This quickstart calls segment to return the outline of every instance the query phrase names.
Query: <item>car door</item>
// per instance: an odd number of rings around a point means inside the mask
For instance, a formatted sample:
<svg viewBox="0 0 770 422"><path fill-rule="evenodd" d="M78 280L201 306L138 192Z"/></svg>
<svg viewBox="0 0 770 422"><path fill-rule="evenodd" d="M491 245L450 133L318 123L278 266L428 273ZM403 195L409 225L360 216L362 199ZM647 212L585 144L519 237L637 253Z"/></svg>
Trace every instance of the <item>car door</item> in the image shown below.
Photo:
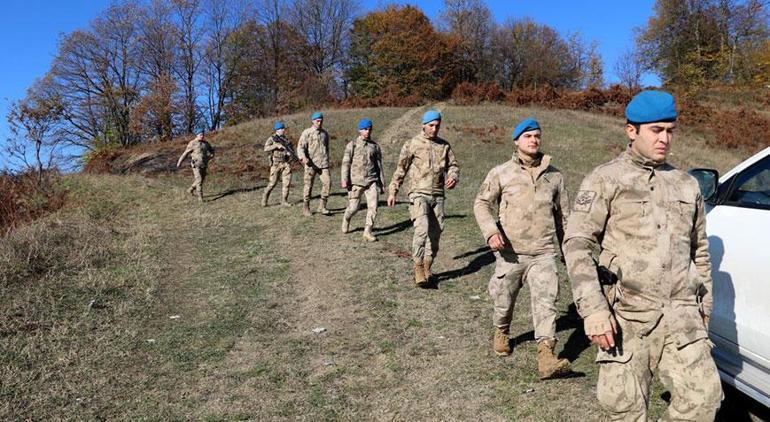
<svg viewBox="0 0 770 422"><path fill-rule="evenodd" d="M740 383L744 383L765 394L764 402L770 392L770 155L765 157L735 174L721 184L715 198L707 208L707 230L710 246L714 295L714 308L711 316L710 329L711 338L717 346L713 352L721 370L728 373Z"/></svg>

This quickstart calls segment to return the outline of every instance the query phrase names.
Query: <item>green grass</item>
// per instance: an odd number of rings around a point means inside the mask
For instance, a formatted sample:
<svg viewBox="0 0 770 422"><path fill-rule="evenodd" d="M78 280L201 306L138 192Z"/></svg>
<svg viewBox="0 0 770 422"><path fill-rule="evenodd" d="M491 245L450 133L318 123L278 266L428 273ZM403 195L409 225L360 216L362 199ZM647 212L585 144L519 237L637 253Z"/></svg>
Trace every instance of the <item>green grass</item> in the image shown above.
<svg viewBox="0 0 770 422"><path fill-rule="evenodd" d="M519 119L534 115L544 128L545 151L554 155L554 164L565 173L569 190L574 193L584 173L624 149L621 120L574 112L498 106L457 107L440 104L445 117L441 135L452 143L461 166L461 184L447 195L447 222L435 271L442 280L435 291L413 288L409 255L412 233L405 204L379 210L377 228L389 228L375 244L363 242L360 230L344 236L338 231L341 216L302 218L299 207L258 207L265 174L248 172L265 158L248 145L263 143L273 122L259 119L210 136L221 153L214 159L205 192L211 200L201 206L185 193L190 169L159 177L74 175L65 180L73 196L72 206L0 240L0 307L3 313L0 342L0 419L243 420L594 420L603 417L593 396L597 369L580 333L573 329L582 322L566 317L572 296L562 268L560 340L582 377L542 382L536 379L535 346L531 339L528 288L519 296L511 335L520 337L512 357L502 359L491 353L491 306L485 289L492 269L470 207L488 169L511 158L510 132ZM388 180L403 139L417 132L421 110L385 109L325 111L327 128L332 135L331 153L337 163L358 119L365 116L375 120L375 138L382 143ZM672 161L686 167L695 165L726 170L743 158L734 153L708 148L685 128L677 137ZM339 212L347 203L339 188L339 168L331 169L335 193L329 207ZM307 123L305 114L284 117L294 138ZM301 194L301 175L295 171L291 200L296 202ZM653 398L652 417L660 416L663 405L658 393ZM354 230L363 227L364 210L353 219ZM272 204L278 201L280 189L273 192Z"/></svg>

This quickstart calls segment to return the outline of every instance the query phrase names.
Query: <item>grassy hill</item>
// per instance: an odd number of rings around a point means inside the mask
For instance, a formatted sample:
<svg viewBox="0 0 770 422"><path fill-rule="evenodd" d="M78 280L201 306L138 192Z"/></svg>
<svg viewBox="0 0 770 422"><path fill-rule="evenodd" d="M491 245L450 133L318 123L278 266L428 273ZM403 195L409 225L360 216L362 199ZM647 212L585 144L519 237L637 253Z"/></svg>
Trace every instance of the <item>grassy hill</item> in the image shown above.
<svg viewBox="0 0 770 422"><path fill-rule="evenodd" d="M578 112L513 108L497 105L464 107L436 104L445 114L441 135L452 143L461 166L460 185L448 193L446 229L435 269L439 281L436 289L414 289L411 280L410 246L412 231L404 196L395 209L381 208L376 225L380 243L365 243L361 237L363 211L353 221L354 232L344 236L339 229L346 198L339 186L339 165L345 140L355 137L355 123L365 115L375 121L374 138L382 144L388 180L402 142L419 130L419 117L425 108L407 109L392 108L325 111L333 158L331 216L301 217L300 207L259 207L267 169L262 148L273 121L257 120L209 136L218 153L211 166L203 205L184 192L191 180L189 166L177 171L172 168L186 141L141 147L103 157L99 167L126 175L78 174L65 178L71 194L70 206L31 225L16 230L0 241L0 348L0 419L289 420L594 420L603 417L594 399L597 365L571 304L569 285L562 270L558 351L573 362L575 378L538 382L527 288L519 295L512 332L517 346L511 358L497 358L492 351L491 304L485 289L494 263L473 219L472 201L488 169L511 158L510 130L522 118L535 116L544 128L544 147L565 176L573 194L585 173L625 148L621 120ZM713 167L723 172L746 157L711 147L684 127L677 134L671 160L680 167ZM308 122L305 113L284 118L293 141ZM291 201L301 200L301 174L295 171ZM652 395L653 416L658 416L663 405L660 388Z"/></svg>

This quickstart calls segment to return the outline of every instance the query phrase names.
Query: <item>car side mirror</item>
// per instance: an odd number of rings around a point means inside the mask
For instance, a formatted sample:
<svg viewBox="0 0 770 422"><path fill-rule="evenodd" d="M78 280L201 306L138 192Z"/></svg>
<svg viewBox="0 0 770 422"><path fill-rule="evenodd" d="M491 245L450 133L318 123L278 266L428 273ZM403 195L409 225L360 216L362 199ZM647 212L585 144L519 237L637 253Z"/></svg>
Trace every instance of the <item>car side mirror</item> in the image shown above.
<svg viewBox="0 0 770 422"><path fill-rule="evenodd" d="M688 173L695 178L698 182L702 196L705 201L709 201L716 194L718 186L719 175L716 170L712 169L695 168L688 171Z"/></svg>

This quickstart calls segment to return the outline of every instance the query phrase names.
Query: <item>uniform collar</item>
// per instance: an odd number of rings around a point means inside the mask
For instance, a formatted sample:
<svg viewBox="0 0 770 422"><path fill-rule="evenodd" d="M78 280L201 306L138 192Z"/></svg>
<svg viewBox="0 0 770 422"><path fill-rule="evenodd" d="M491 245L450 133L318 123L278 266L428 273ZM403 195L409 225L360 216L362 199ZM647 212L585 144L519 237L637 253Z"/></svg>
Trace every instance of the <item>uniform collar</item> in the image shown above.
<svg viewBox="0 0 770 422"><path fill-rule="evenodd" d="M526 162L519 157L518 153L514 150L512 161L524 169L529 168L536 168L540 169L548 167L552 156L538 152L538 156L534 160L530 162Z"/></svg>
<svg viewBox="0 0 770 422"><path fill-rule="evenodd" d="M364 138L363 136L359 135L356 140L358 142L364 142L362 143L370 142L371 140L371 138Z"/></svg>
<svg viewBox="0 0 770 422"><path fill-rule="evenodd" d="M660 163L656 162L633 151L629 145L626 150L623 154L624 158L633 165L640 168L649 169L656 169L666 164L666 161Z"/></svg>
<svg viewBox="0 0 770 422"><path fill-rule="evenodd" d="M439 138L438 137L432 138L428 137L423 130L420 133L420 138L428 142L437 142Z"/></svg>

